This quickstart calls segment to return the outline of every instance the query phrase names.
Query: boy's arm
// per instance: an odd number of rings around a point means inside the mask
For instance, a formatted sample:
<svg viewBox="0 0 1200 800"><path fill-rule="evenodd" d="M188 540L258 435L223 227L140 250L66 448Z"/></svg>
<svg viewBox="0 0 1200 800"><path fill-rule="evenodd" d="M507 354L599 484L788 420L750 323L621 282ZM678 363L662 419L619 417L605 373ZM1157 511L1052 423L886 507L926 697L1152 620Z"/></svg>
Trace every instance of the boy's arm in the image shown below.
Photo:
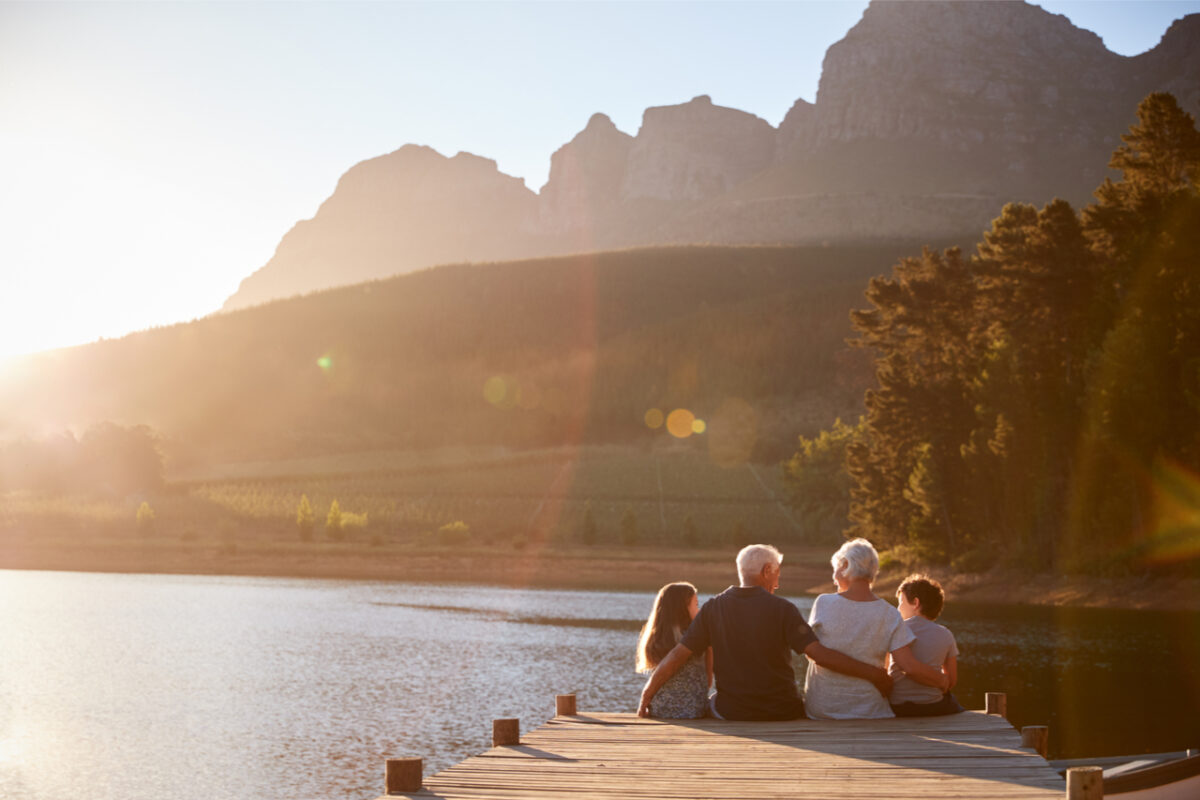
<svg viewBox="0 0 1200 800"><path fill-rule="evenodd" d="M955 655L948 655L943 665L943 669L948 679L948 684L946 691L952 690L956 684L957 680L957 660Z"/></svg>
<svg viewBox="0 0 1200 800"><path fill-rule="evenodd" d="M942 670L928 665L918 659L912 654L910 644L891 652L897 666L905 672L907 676L920 683L934 687L944 692L948 690L948 677Z"/></svg>

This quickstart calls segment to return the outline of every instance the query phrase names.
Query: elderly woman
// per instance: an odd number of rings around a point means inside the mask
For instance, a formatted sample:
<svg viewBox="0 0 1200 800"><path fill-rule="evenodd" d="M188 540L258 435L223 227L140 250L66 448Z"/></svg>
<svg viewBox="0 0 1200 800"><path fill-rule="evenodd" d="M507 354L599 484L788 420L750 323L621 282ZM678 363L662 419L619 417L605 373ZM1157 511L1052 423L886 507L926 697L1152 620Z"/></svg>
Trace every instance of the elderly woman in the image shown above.
<svg viewBox="0 0 1200 800"><path fill-rule="evenodd" d="M909 646L914 639L896 608L873 593L871 587L879 568L878 554L867 540L859 538L847 542L832 556L833 578L839 592L817 596L808 623L824 645L865 663L882 667L889 652L897 665L916 681L945 689L946 677L942 672L919 661L911 652ZM870 682L834 672L811 661L806 675L805 702L808 716L814 719L837 719L886 718L894 715L886 697Z"/></svg>

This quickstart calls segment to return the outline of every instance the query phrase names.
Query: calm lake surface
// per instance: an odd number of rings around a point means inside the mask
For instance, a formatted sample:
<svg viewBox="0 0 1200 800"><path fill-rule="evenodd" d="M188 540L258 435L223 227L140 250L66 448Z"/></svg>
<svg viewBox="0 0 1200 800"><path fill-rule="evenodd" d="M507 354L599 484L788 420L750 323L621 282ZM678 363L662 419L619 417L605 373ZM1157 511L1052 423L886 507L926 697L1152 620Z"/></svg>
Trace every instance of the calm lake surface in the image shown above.
<svg viewBox="0 0 1200 800"><path fill-rule="evenodd" d="M385 757L423 755L428 775L489 746L492 718L520 716L523 732L551 717L555 693L576 692L581 710L632 710L643 679L632 672L632 647L653 595L307 580L0 571L0 798L174 799L374 798L382 794ZM1200 615L951 605L941 620L955 632L961 649L959 698L969 709L982 707L983 691L1006 691L1014 724L1050 724L1052 758L1177 750L1200 746ZM795 600L807 612L810 599Z"/></svg>

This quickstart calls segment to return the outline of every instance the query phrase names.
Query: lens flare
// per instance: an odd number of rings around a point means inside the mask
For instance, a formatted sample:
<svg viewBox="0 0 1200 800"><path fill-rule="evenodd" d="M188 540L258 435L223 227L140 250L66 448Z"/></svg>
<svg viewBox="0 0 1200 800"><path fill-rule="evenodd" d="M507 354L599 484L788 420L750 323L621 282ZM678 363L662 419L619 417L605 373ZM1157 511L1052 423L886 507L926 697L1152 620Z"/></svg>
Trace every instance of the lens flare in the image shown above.
<svg viewBox="0 0 1200 800"><path fill-rule="evenodd" d="M645 412L644 419L646 426L656 431L663 425L665 420L663 412L657 408L651 408Z"/></svg>
<svg viewBox="0 0 1200 800"><path fill-rule="evenodd" d="M1145 552L1146 562L1159 564L1189 561L1200 557L1200 477L1178 463L1164 459L1154 465L1152 476L1154 496L1154 524Z"/></svg>
<svg viewBox="0 0 1200 800"><path fill-rule="evenodd" d="M507 390L504 379L498 376L494 376L487 379L484 384L483 391L483 396L491 405L498 406L504 401Z"/></svg>
<svg viewBox="0 0 1200 800"><path fill-rule="evenodd" d="M328 354L317 359L317 365L324 371L329 371L332 366L332 358Z"/></svg>
<svg viewBox="0 0 1200 800"><path fill-rule="evenodd" d="M707 426L704 420L698 418L693 420L692 425L692 432L696 434L703 434L706 430Z"/></svg>
<svg viewBox="0 0 1200 800"><path fill-rule="evenodd" d="M683 439L692 435L694 431L693 427L695 420L695 416L690 410L684 409L676 409L668 415L666 423L669 433L676 438Z"/></svg>

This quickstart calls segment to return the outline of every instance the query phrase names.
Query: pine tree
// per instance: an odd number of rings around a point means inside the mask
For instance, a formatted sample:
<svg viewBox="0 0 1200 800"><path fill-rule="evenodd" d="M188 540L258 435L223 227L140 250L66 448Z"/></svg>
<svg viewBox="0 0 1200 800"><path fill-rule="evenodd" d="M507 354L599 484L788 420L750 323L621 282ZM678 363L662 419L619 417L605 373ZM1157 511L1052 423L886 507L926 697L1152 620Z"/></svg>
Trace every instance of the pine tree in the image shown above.
<svg viewBox="0 0 1200 800"><path fill-rule="evenodd" d="M952 544L944 556L953 557L953 548L966 544L967 537L958 530L968 513L961 451L976 422L969 384L974 374L973 329L976 292L968 266L956 248L940 253L926 249L920 258L903 259L894 269L892 278L872 278L865 295L875 308L850 314L860 338L851 343L875 349L880 355L875 364L878 387L866 392L866 436L847 447L847 470L855 481L850 507L851 532L885 547L907 542L913 519L922 513L905 494L908 480L916 466L919 446L929 445L930 469L945 482L940 496L946 505L932 517L943 529L938 538Z"/></svg>
<svg viewBox="0 0 1200 800"><path fill-rule="evenodd" d="M314 514L311 506L306 494L302 494L297 511L296 522L302 542L311 540L314 524Z"/></svg>
<svg viewBox="0 0 1200 800"><path fill-rule="evenodd" d="M155 513L147 501L143 501L138 508L136 512L136 522L138 531L145 535L152 534L155 529Z"/></svg>
<svg viewBox="0 0 1200 800"><path fill-rule="evenodd" d="M343 532L343 524L342 513L337 499L333 499L326 520L326 532L330 539L341 539Z"/></svg>

